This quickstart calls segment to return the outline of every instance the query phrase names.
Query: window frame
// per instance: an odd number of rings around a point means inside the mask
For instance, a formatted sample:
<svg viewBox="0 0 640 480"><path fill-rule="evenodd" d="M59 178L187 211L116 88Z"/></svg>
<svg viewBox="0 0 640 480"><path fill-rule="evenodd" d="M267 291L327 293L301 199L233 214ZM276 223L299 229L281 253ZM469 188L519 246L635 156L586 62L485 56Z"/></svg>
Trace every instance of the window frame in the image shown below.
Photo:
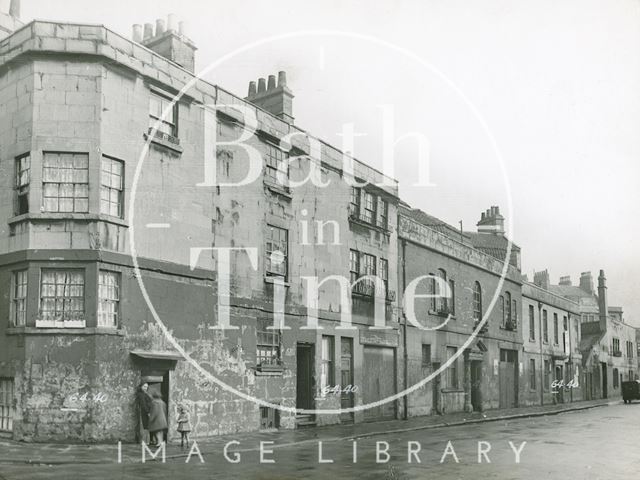
<svg viewBox="0 0 640 480"><path fill-rule="evenodd" d="M459 390L458 358L456 358L447 369L447 373L446 380L447 383L446 388L453 390ZM457 354L458 347L452 346L447 346L446 349L447 357L447 361L451 358Z"/></svg>
<svg viewBox="0 0 640 480"><path fill-rule="evenodd" d="M101 159L100 178L100 213L122 219L124 218L124 199L125 163L121 160L109 156L103 155ZM119 165L120 173L119 177L120 181L120 187L114 187L112 184L113 177L119 175L113 171L114 165ZM112 213L110 207L115 204L117 210L116 215ZM109 164L109 171L104 170L105 162ZM114 191L117 197L115 202L111 198ZM105 184L105 175L109 175L109 181ZM103 197L105 192L108 194L106 199ZM107 206L106 211L104 210L105 202Z"/></svg>
<svg viewBox="0 0 640 480"><path fill-rule="evenodd" d="M170 135L175 138L178 138L178 102L173 102L170 94L159 91L151 87L150 92L148 114L150 119L149 126L150 130L154 128L157 122L157 132L164 134ZM166 118L162 119L162 114L167 107L167 105L173 103L171 110L171 119ZM152 113L152 103L154 99L160 99L159 109L154 113ZM165 127L168 127L169 131L165 131Z"/></svg>
<svg viewBox="0 0 640 480"><path fill-rule="evenodd" d="M48 328L61 326L64 328L84 328L86 324L86 272L85 268L56 268L44 267L40 269L39 296L38 320L35 327ZM75 284L58 283L58 274L70 275L75 273L79 274L82 282ZM64 304L68 299L71 303L74 300L78 301L83 309L71 310L73 318L64 318L65 314ZM62 286L63 294L66 289L81 288L83 294L74 296L72 295L66 295L58 296L58 288ZM53 319L44 313L49 311L44 306L47 301L52 301L55 305L53 312ZM49 283L45 284L45 274L50 273L55 275L53 284ZM44 294L45 287L52 287L55 291L54 296ZM59 301L62 301L63 307L61 314L62 318L58 319L58 310L57 305Z"/></svg>
<svg viewBox="0 0 640 480"><path fill-rule="evenodd" d="M11 279L10 306L10 324L15 327L21 327L26 326L27 300L28 298L28 269L23 269L12 271ZM22 320L20 321L19 313L22 313Z"/></svg>
<svg viewBox="0 0 640 480"><path fill-rule="evenodd" d="M98 298L97 321L97 326L105 328L120 328L121 317L120 312L121 305L120 304L122 298L121 291L121 273L116 271L101 269L98 272ZM113 287L118 298L104 298L102 295L103 290L108 290ZM103 283L103 277L107 276L112 276L115 280L115 285L111 285ZM111 315L113 322L112 324L101 322L101 317ZM104 305L115 305L113 312L109 310L107 311L103 310Z"/></svg>
<svg viewBox="0 0 640 480"><path fill-rule="evenodd" d="M431 344L427 343L422 343L421 346L421 356L422 354L421 361L422 367L429 367L431 364L432 353Z"/></svg>
<svg viewBox="0 0 640 480"><path fill-rule="evenodd" d="M29 213L29 197L31 178L31 153L28 152L15 158L15 183L14 187L15 191L15 198L14 211L15 215L20 215ZM27 164L26 168L23 168L23 161ZM25 182L22 176L27 177Z"/></svg>
<svg viewBox="0 0 640 480"><path fill-rule="evenodd" d="M264 163L264 171L265 179L270 182L284 187L278 179L277 174L281 164L285 164L285 175L288 180L289 178L289 173L288 152L286 152L279 147L269 142L265 142L266 148Z"/></svg>
<svg viewBox="0 0 640 480"><path fill-rule="evenodd" d="M332 387L336 385L335 374L335 336L331 335L322 335L321 340L321 376L320 381L321 393L323 396L325 387Z"/></svg>
<svg viewBox="0 0 640 480"><path fill-rule="evenodd" d="M542 309L542 313L543 339L543 343L545 344L549 344L548 325L548 312L546 309Z"/></svg>
<svg viewBox="0 0 640 480"><path fill-rule="evenodd" d="M529 305L528 308L529 331L529 341L535 341L535 309L533 305Z"/></svg>
<svg viewBox="0 0 640 480"><path fill-rule="evenodd" d="M554 344L555 346L559 345L559 321L557 312L553 312L553 330L554 338L553 336Z"/></svg>
<svg viewBox="0 0 640 480"><path fill-rule="evenodd" d="M267 224L267 234L265 240L265 276L270 277L281 278L286 282L288 279L289 270L288 266L289 260L289 230L284 228L269 224ZM274 269L271 260L271 254L276 251L280 251L284 256L283 262ZM280 238L276 239L269 235L278 230ZM281 248L273 248L276 243L281 247L285 247L283 252ZM280 267L284 268L284 273L280 272ZM280 236L284 233L284 241Z"/></svg>
<svg viewBox="0 0 640 480"><path fill-rule="evenodd" d="M43 152L42 173L42 211L49 213L89 213L90 186L90 171L89 154L85 152L65 152L47 151ZM61 201L71 201L72 209L61 209ZM85 166L76 167L76 159L81 160ZM87 177L84 181L80 180L76 181L75 175ZM82 191L83 186L87 196L77 194L77 190ZM71 195L63 195L65 189L72 189ZM56 195L48 194L48 190L53 190L55 185ZM65 160L70 161L71 167L62 165ZM55 157L57 165L49 164ZM56 205L55 209L50 206L54 199ZM64 178L69 170L71 178ZM49 177L58 177L57 180ZM85 172L83 175L79 172Z"/></svg>
<svg viewBox="0 0 640 480"><path fill-rule="evenodd" d="M482 306L482 288L479 282L475 280L473 290L472 307L472 311L473 319L477 322L481 321L483 313Z"/></svg>
<svg viewBox="0 0 640 480"><path fill-rule="evenodd" d="M256 367L260 369L268 367L282 368L282 329L267 328L273 325L272 319L258 317L256 324Z"/></svg>
<svg viewBox="0 0 640 480"><path fill-rule="evenodd" d="M13 377L0 377L0 432L13 432L13 423L15 415L15 381Z"/></svg>
<svg viewBox="0 0 640 480"><path fill-rule="evenodd" d="M537 380L536 382L537 376L536 367L534 358L531 358L529 362L529 370L530 368L529 376L530 390L536 391L537 389Z"/></svg>

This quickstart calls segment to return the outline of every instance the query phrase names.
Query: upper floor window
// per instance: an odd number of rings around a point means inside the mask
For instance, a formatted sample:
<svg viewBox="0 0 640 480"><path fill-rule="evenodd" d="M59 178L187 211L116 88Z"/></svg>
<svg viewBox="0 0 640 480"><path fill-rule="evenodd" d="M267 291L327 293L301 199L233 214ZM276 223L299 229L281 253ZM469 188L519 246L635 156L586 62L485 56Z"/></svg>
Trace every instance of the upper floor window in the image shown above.
<svg viewBox="0 0 640 480"><path fill-rule="evenodd" d="M359 276L360 268L360 263L359 258L360 260L359 252L355 250L350 250L350 280L351 284L355 283Z"/></svg>
<svg viewBox="0 0 640 480"><path fill-rule="evenodd" d="M511 296L510 292L505 292L505 316L503 326L505 329L509 323L510 323L512 318L511 303Z"/></svg>
<svg viewBox="0 0 640 480"><path fill-rule="evenodd" d="M11 301L11 324L14 326L24 326L26 322L27 284L27 270L21 270L12 273Z"/></svg>
<svg viewBox="0 0 640 480"><path fill-rule="evenodd" d="M75 269L67 269L63 270L53 269L43 269L41 273L40 304L40 312L41 320L45 322L75 322L84 321L84 291L85 279L83 270Z"/></svg>
<svg viewBox="0 0 640 480"><path fill-rule="evenodd" d="M458 381L458 359L456 358L447 369L446 382L446 388L457 389L459 384ZM457 354L457 347L446 346L447 359L451 359L453 357Z"/></svg>
<svg viewBox="0 0 640 480"><path fill-rule="evenodd" d="M385 298L387 298L388 292L388 260L380 257L379 262L379 276L384 284L384 291L383 293Z"/></svg>
<svg viewBox="0 0 640 480"><path fill-rule="evenodd" d="M364 194L364 207L362 211L362 220L366 222L371 224L375 224L376 214L376 200L374 195L370 193L365 191Z"/></svg>
<svg viewBox="0 0 640 480"><path fill-rule="evenodd" d="M99 294L98 313L98 326L105 327L117 327L119 319L120 283L120 275L118 272L106 271L99 271L98 294Z"/></svg>
<svg viewBox="0 0 640 480"><path fill-rule="evenodd" d="M475 321L480 321L482 318L482 291L480 283L476 281L474 284L473 293L473 317Z"/></svg>
<svg viewBox="0 0 640 480"><path fill-rule="evenodd" d="M123 216L123 187L124 165L122 161L117 160L107 157L103 157L101 167L101 213L112 216L122 218Z"/></svg>
<svg viewBox="0 0 640 480"><path fill-rule="evenodd" d="M449 308L449 312L451 315L455 315L455 283L453 279L449 279L449 300L448 304Z"/></svg>
<svg viewBox="0 0 640 480"><path fill-rule="evenodd" d="M377 220L377 225L382 228L387 229L388 227L388 202L381 197L378 197Z"/></svg>
<svg viewBox="0 0 640 480"><path fill-rule="evenodd" d="M45 212L56 212L85 213L89 211L88 159L88 153L57 153L45 152L43 160L43 207Z"/></svg>
<svg viewBox="0 0 640 480"><path fill-rule="evenodd" d="M554 344L557 345L559 344L559 330L558 317L557 313L554 313L553 316L554 339Z"/></svg>
<svg viewBox="0 0 640 480"><path fill-rule="evenodd" d="M16 159L16 197L15 214L18 215L29 213L29 206L28 202L30 179L30 155L27 154Z"/></svg>
<svg viewBox="0 0 640 480"><path fill-rule="evenodd" d="M445 269L437 269L437 276L436 287L435 308L436 312L445 313L447 310L447 298L445 294L445 285L447 285L447 275Z"/></svg>
<svg viewBox="0 0 640 480"><path fill-rule="evenodd" d="M279 183L277 173L280 169L284 174L287 179L288 177L288 163L286 162L287 154L276 146L270 144L266 144L267 149L266 152L265 164L266 168L265 173L267 178L274 183Z"/></svg>
<svg viewBox="0 0 640 480"><path fill-rule="evenodd" d="M174 103L171 107L172 100L169 96L165 96L153 91L150 92L149 115L149 127L153 128L157 126L157 131L176 137L178 136L178 123L177 119L178 115L178 102ZM163 114L167 109L169 109L164 117Z"/></svg>
<svg viewBox="0 0 640 480"><path fill-rule="evenodd" d="M352 186L351 188L350 197L349 214L358 218L360 215L361 192L360 188Z"/></svg>
<svg viewBox="0 0 640 480"><path fill-rule="evenodd" d="M535 340L535 326L534 311L534 307L533 305L529 305L528 309L529 323L529 338L531 341Z"/></svg>
<svg viewBox="0 0 640 480"><path fill-rule="evenodd" d="M544 343L548 343L549 339L548 338L548 314L546 309L543 309L542 311L543 319L542 317L543 329L543 341Z"/></svg>
<svg viewBox="0 0 640 480"><path fill-rule="evenodd" d="M354 292L359 294L374 297L376 290L376 281L372 278L365 278L357 282L356 281L362 277L366 276L375 277L377 272L376 263L376 256L354 250L350 250L350 278L353 290ZM386 269L383 275L386 275L388 281L388 262L384 259L384 266L381 258L381 263L380 268Z"/></svg>
<svg viewBox="0 0 640 480"><path fill-rule="evenodd" d="M266 276L282 277L286 281L288 273L288 230L274 226L267 225L266 246L265 252L266 254L265 262L266 266Z"/></svg>

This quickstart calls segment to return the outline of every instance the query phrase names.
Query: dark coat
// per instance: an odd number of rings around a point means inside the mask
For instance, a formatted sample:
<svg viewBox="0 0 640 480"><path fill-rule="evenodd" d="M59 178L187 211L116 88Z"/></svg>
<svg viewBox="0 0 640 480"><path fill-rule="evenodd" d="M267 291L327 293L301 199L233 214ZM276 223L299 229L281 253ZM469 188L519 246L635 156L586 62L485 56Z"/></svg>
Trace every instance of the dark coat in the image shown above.
<svg viewBox="0 0 640 480"><path fill-rule="evenodd" d="M163 430L167 428L166 405L164 401L157 398L153 399L149 416L148 430L151 432L155 432Z"/></svg>
<svg viewBox="0 0 640 480"><path fill-rule="evenodd" d="M136 400L139 413L142 425L145 430L148 430L149 416L153 400L151 396L147 393L140 389L139 389L136 395Z"/></svg>

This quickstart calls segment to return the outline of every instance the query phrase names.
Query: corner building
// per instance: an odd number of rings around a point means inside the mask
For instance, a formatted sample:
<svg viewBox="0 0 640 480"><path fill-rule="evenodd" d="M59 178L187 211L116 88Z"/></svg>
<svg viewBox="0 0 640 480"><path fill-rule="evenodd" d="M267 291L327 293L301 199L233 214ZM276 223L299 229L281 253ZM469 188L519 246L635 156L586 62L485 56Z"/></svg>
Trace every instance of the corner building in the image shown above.
<svg viewBox="0 0 640 480"><path fill-rule="evenodd" d="M0 204L0 318L0 378L3 394L1 430L15 439L31 441L133 441L136 435L135 387L144 380L167 401L169 424L173 426L177 405L184 404L191 414L194 438L234 432L392 418L399 412L395 402L368 411L340 415L282 412L234 394L193 367L185 356L241 394L290 408L309 410L359 406L396 393L399 338L397 318L397 183L355 159L346 172L341 151L320 140L320 156L311 156L310 136L293 124L292 98L284 73L251 84L246 100L199 79L171 106L173 97L193 78L195 45L171 19L134 27L133 41L100 26L35 21L21 27L0 41L0 142L2 146ZM240 106L257 118L257 130L245 143L258 151L263 159L259 175L242 188L206 185L205 166L214 162L220 182L238 183L248 176L250 162L246 147L228 144L246 133L246 116L231 105ZM371 274L382 279L379 285L364 277L350 292L331 280L320 285L316 308L310 313L308 285L302 277L324 277L338 274L352 282ZM221 275L213 248L236 248L230 255L229 292L219 290ZM277 178L279 168L291 181L307 178L312 164L331 187L321 189L310 182L293 189ZM381 303L386 330L373 331L375 301ZM231 329L219 330L220 304L228 309ZM352 312L353 329L337 329L344 309ZM321 329L301 329L313 312ZM130 244L133 234L139 271L135 269ZM284 319L284 329L270 329L275 317ZM356 189L347 181L355 179L369 184Z"/></svg>

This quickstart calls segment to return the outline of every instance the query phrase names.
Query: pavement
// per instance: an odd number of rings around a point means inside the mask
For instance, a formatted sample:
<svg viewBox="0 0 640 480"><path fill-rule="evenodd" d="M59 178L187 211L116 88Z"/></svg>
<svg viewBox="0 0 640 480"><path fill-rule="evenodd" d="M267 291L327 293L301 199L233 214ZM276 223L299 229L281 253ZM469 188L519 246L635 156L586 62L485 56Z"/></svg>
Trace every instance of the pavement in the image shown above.
<svg viewBox="0 0 640 480"><path fill-rule="evenodd" d="M459 413L418 417L413 417L408 420L396 420L380 422L305 428L294 430L282 430L274 432L256 432L227 435L204 439L197 439L199 449L203 456L214 452L219 455L227 443L231 441L239 442L229 451L241 452L256 452L261 441L274 442L273 450L308 444L316 444L320 440L327 443L340 441L398 434L439 428L553 415L582 410L592 409L621 403L622 401L595 400L565 404L525 407L487 411L482 413ZM0 439L0 464L27 465L102 465L119 463L119 448L117 444L61 444L27 443ZM140 463L142 447L138 444L122 444L120 448L120 462L125 463ZM189 450L173 442L166 446L166 459L179 459L188 455Z"/></svg>

